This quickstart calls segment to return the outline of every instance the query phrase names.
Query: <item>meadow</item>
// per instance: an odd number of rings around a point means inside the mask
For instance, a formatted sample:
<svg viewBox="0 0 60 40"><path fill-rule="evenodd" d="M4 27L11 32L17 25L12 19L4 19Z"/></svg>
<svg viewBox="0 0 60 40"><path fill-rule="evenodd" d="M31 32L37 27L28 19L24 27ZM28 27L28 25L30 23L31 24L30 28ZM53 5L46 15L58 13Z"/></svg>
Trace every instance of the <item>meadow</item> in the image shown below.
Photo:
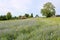
<svg viewBox="0 0 60 40"><path fill-rule="evenodd" d="M4 21L0 21L0 40L60 40L60 17L54 17L52 18L32 18L20 20L10 20Z"/></svg>

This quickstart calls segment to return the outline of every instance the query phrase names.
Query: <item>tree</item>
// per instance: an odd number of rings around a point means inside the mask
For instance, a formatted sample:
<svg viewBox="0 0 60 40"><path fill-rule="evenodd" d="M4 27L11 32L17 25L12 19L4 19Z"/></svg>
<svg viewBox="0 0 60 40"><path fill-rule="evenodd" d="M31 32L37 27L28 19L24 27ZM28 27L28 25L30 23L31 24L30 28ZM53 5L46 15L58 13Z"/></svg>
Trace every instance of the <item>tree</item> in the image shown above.
<svg viewBox="0 0 60 40"><path fill-rule="evenodd" d="M15 16L13 17L11 18L13 19L17 19L19 18Z"/></svg>
<svg viewBox="0 0 60 40"><path fill-rule="evenodd" d="M48 3L44 4L43 9L41 9L41 12L43 16L50 17L54 15L55 15L55 9L54 5L50 2L46 2Z"/></svg>
<svg viewBox="0 0 60 40"><path fill-rule="evenodd" d="M31 17L33 17L33 13L31 13Z"/></svg>
<svg viewBox="0 0 60 40"><path fill-rule="evenodd" d="M22 16L21 15L17 18L21 19Z"/></svg>
<svg viewBox="0 0 60 40"><path fill-rule="evenodd" d="M25 14L25 15L28 19L29 15L29 14Z"/></svg>
<svg viewBox="0 0 60 40"><path fill-rule="evenodd" d="M39 17L37 14L35 17Z"/></svg>
<svg viewBox="0 0 60 40"><path fill-rule="evenodd" d="M2 16L1 14L0 19L1 20L7 20L6 17L6 15L4 15Z"/></svg>
<svg viewBox="0 0 60 40"><path fill-rule="evenodd" d="M11 19L12 17L11 13L9 11L6 16L7 20Z"/></svg>

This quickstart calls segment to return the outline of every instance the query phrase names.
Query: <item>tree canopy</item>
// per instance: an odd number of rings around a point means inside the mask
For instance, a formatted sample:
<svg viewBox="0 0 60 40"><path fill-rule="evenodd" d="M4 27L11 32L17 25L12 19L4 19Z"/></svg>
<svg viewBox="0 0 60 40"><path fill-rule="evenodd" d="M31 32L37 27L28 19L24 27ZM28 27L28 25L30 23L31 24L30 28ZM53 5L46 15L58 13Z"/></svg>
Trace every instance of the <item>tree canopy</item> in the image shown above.
<svg viewBox="0 0 60 40"><path fill-rule="evenodd" d="M48 3L44 4L43 8L41 10L42 15L47 17L51 17L51 16L55 15L55 6L50 2L46 2Z"/></svg>
<svg viewBox="0 0 60 40"><path fill-rule="evenodd" d="M12 16L10 12L8 12L6 16L6 17L8 20L12 18Z"/></svg>

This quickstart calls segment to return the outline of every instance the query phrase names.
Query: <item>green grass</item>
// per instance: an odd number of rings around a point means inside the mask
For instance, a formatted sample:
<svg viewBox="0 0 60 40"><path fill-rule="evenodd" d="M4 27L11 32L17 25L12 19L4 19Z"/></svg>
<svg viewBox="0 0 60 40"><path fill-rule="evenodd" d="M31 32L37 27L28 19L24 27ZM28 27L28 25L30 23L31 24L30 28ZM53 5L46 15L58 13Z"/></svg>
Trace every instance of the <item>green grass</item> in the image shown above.
<svg viewBox="0 0 60 40"><path fill-rule="evenodd" d="M21 20L14 20L4 21L0 21L0 40L60 40L60 17L54 17L52 18L33 18Z"/></svg>

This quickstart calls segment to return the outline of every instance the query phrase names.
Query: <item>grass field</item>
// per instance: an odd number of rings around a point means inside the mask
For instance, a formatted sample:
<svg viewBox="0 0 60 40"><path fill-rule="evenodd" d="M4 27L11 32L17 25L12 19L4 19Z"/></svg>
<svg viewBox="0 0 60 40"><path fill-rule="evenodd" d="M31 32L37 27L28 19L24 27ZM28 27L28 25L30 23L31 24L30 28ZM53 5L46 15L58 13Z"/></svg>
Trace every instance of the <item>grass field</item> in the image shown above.
<svg viewBox="0 0 60 40"><path fill-rule="evenodd" d="M0 40L60 40L60 17L55 17L53 18L33 18L21 20L14 20L4 21L0 21Z"/></svg>

